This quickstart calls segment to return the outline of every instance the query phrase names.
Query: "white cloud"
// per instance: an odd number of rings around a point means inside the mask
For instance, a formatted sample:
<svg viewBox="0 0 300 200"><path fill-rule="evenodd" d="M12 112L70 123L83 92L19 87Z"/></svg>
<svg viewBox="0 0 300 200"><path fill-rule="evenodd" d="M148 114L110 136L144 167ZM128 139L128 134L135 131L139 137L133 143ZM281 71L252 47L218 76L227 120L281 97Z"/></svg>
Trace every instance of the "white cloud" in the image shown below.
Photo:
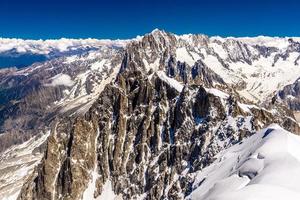
<svg viewBox="0 0 300 200"><path fill-rule="evenodd" d="M50 85L53 86L64 85L69 87L73 85L74 83L74 82L69 75L65 74L59 74L55 76L50 80L52 80Z"/></svg>
<svg viewBox="0 0 300 200"><path fill-rule="evenodd" d="M113 40L105 39L101 40L95 39L68 39L64 38L55 40L30 40L16 39L0 38L0 53L12 50L12 49L16 49L17 52L21 53L28 52L36 54L47 54L53 51L57 51L62 52L68 51L70 49L84 48L89 47L112 46L124 47L130 40Z"/></svg>

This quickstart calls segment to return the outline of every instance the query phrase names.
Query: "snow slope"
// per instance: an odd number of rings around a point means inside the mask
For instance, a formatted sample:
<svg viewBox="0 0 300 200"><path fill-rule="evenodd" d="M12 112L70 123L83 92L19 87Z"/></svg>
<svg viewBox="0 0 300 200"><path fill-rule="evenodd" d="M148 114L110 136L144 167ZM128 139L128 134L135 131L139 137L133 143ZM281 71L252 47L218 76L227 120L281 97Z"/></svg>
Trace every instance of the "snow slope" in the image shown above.
<svg viewBox="0 0 300 200"><path fill-rule="evenodd" d="M220 153L215 157L216 161L212 164L196 174L193 186L193 192L186 199L209 200L279 200L286 199L293 200L300 199L300 192L299 188L300 182L300 137L293 134L283 129L277 125L273 124L251 136L243 141Z"/></svg>

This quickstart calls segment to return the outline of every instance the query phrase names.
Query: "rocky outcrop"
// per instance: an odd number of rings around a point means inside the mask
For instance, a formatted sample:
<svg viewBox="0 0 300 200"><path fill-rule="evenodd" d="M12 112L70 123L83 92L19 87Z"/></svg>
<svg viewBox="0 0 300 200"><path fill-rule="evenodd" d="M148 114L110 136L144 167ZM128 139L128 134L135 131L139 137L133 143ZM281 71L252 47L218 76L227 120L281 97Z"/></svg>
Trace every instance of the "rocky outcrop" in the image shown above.
<svg viewBox="0 0 300 200"><path fill-rule="evenodd" d="M29 182L25 185L21 194L20 199L60 199L62 196L65 199L79 199L82 195L90 178L90 172L93 171L96 157L96 142L98 131L97 125L92 122L87 122L86 120L78 118L74 121L64 120L57 124L53 129L53 134L48 139L45 155L39 167L36 172L39 176L31 178L32 183ZM33 183L37 190L30 191Z"/></svg>

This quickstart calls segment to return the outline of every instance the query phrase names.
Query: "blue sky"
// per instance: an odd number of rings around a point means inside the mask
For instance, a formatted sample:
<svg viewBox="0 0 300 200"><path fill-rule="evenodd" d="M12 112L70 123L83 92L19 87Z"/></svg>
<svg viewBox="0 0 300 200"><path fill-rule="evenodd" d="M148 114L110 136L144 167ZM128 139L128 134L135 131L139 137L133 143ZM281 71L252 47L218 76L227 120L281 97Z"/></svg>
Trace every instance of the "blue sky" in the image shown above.
<svg viewBox="0 0 300 200"><path fill-rule="evenodd" d="M300 1L294 0L200 0L154 0L150 1L138 0L60 0L0 0L0 37L11 37L31 39L36 39L59 38L63 37L70 38L101 38L122 39L135 37L137 35L142 35L156 28L162 29L179 34L188 33L202 33L210 35L233 36L254 36L259 35L282 36L300 36Z"/></svg>

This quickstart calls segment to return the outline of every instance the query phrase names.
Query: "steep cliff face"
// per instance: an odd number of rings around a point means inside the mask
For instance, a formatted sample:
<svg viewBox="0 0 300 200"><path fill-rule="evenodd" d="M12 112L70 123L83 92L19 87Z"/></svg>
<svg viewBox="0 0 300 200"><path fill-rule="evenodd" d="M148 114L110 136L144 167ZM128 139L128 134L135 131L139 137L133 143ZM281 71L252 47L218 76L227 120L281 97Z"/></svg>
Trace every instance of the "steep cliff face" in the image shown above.
<svg viewBox="0 0 300 200"><path fill-rule="evenodd" d="M59 199L62 197L65 199L79 199L81 196L89 180L89 171L93 170L96 157L96 149L97 129L93 126L92 122L88 122L81 119L77 119L73 122L67 120L56 124L53 130L53 134L48 139L47 148L44 157L40 166L36 169L37 177L34 174L29 180L34 182L28 182L28 187L35 187L35 189L29 193L21 192L20 199Z"/></svg>

